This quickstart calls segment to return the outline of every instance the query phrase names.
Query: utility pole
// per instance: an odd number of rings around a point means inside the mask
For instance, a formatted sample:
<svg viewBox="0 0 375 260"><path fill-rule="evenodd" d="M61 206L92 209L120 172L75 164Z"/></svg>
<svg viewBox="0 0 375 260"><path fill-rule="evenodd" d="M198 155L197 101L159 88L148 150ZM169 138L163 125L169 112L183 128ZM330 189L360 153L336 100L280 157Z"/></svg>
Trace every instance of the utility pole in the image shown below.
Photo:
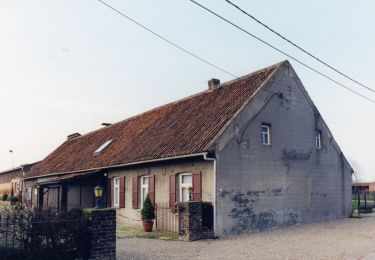
<svg viewBox="0 0 375 260"><path fill-rule="evenodd" d="M12 162L12 167L14 170L14 161L13 150L9 150L10 154L11 152Z"/></svg>

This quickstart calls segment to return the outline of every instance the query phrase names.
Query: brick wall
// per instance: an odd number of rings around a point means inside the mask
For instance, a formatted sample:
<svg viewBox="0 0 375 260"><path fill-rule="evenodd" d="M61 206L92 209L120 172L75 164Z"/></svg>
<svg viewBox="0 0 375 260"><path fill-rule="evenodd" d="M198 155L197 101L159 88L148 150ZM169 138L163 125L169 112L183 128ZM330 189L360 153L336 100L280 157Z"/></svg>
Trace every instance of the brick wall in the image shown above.
<svg viewBox="0 0 375 260"><path fill-rule="evenodd" d="M214 237L213 224L213 207L211 203L205 202L181 202L178 204L179 216L179 237L181 240L190 241L213 238Z"/></svg>
<svg viewBox="0 0 375 260"><path fill-rule="evenodd" d="M90 216L91 243L91 254L90 259L116 259L116 211L113 209L104 209L99 210L95 210L91 211Z"/></svg>

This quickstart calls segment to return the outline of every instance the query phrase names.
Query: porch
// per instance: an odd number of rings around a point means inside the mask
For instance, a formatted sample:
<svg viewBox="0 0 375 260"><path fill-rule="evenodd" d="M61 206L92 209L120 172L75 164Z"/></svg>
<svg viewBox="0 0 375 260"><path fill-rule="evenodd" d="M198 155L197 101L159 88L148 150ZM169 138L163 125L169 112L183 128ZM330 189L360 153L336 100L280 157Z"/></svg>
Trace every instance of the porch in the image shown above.
<svg viewBox="0 0 375 260"><path fill-rule="evenodd" d="M49 178L42 178L37 180L34 184L36 199L36 206L40 208L60 210L63 210L75 208L93 208L95 205L95 198L93 190L95 186L99 185L104 188L103 196L100 200L101 207L107 207L107 174L101 171L94 171L92 172L78 173Z"/></svg>

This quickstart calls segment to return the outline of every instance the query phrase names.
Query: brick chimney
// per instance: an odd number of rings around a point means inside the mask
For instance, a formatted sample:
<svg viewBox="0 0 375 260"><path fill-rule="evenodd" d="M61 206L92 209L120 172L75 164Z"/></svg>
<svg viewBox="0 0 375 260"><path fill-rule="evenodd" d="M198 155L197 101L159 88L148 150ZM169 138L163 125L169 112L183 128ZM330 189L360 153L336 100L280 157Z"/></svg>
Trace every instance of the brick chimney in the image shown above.
<svg viewBox="0 0 375 260"><path fill-rule="evenodd" d="M220 85L220 80L218 79L212 78L214 79L209 80L208 83L208 89L211 90L215 89L216 87Z"/></svg>
<svg viewBox="0 0 375 260"><path fill-rule="evenodd" d="M72 134L71 134L67 136L67 140L70 140L78 137L82 135L81 134L77 132Z"/></svg>

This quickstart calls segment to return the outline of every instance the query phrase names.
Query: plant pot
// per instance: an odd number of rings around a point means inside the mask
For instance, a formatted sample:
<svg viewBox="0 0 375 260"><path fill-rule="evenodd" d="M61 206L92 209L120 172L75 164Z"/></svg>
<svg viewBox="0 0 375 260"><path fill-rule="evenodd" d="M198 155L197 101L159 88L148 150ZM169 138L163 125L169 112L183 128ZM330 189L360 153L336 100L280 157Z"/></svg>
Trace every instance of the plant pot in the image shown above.
<svg viewBox="0 0 375 260"><path fill-rule="evenodd" d="M143 222L143 227L145 232L152 232L153 228L154 221L152 220L148 220Z"/></svg>

